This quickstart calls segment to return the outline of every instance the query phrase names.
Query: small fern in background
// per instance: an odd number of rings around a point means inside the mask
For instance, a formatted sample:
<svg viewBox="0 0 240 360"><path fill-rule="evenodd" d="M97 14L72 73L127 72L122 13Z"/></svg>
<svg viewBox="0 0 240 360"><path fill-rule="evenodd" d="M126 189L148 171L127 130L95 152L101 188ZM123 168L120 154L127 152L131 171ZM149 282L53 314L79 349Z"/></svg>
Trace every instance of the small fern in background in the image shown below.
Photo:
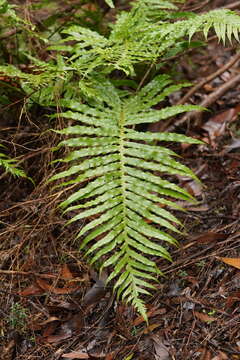
<svg viewBox="0 0 240 360"><path fill-rule="evenodd" d="M108 282L116 277L115 290L127 302L131 302L146 319L145 307L140 295L149 293L147 289L155 287L147 281L156 279L156 275L161 273L149 256L157 256L170 260L171 257L164 243L176 245L177 241L168 232L179 232L175 226L181 223L167 208L181 209L169 198L188 200L192 200L191 196L183 189L164 179L164 174L188 176L197 179L192 171L175 160L177 154L165 147L153 144L159 141L175 141L196 144L200 141L179 134L142 132L133 127L139 124L155 122L186 111L199 110L199 107L189 105L173 106L154 111L151 107L161 101L168 95L184 85L172 85L168 75L159 75L134 96L130 95L122 100L118 91L108 82L103 80L96 83L95 88L98 100L92 106L69 100L61 101L60 105L70 110L57 115L79 122L58 132L71 137L58 144L73 149L63 161L71 164L68 169L52 177L51 181L66 178L70 179L60 185L76 184L76 191L60 204L67 212L79 212L68 223L87 218L92 218L77 234L82 238L81 249L85 250L92 264L102 258L102 268L115 267L108 279Z"/></svg>
<svg viewBox="0 0 240 360"><path fill-rule="evenodd" d="M25 172L17 166L17 160L14 158L10 158L5 154L1 152L0 153L0 169L3 168L5 172L9 173L14 176L19 177L27 177ZM4 148L4 146L0 144L0 148Z"/></svg>

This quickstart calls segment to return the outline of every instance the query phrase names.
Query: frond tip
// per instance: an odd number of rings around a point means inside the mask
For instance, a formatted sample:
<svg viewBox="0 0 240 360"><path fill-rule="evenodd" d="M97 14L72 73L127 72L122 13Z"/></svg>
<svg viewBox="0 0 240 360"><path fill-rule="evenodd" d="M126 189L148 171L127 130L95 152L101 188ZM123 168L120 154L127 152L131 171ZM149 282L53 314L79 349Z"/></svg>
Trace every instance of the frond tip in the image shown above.
<svg viewBox="0 0 240 360"><path fill-rule="evenodd" d="M73 211L75 215L68 223L90 218L89 222L82 227L77 236L82 239L80 248L85 250L91 264L101 260L101 269L110 267L114 268L107 282L116 279L114 287L119 297L131 304L146 318L146 310L141 296L149 294L149 290L154 289L152 283L161 273L152 259L158 256L171 261L168 249L170 245L177 245L177 241L170 233L179 233L177 226L182 224L171 212L169 208L181 209L173 199L194 200L185 190L165 179L164 174L189 176L196 179L194 173L176 160L176 154L165 146L155 145L159 141L178 141L199 144L198 140L174 133L158 133L142 132L132 126L141 123L155 122L173 115L198 108L191 106L177 106L154 111L151 107L163 99L174 89L168 76L160 75L133 97L122 100L117 90L109 83L98 83L96 89L103 102L97 102L93 105L80 104L75 101L62 101L61 105L69 109L61 116L75 120L78 124L59 131L65 135L71 135L68 139L62 141L58 147L65 146L74 149L62 161L70 163L68 170L60 172L51 178L51 181L66 178L62 185L77 184L78 189L60 204L66 213Z"/></svg>

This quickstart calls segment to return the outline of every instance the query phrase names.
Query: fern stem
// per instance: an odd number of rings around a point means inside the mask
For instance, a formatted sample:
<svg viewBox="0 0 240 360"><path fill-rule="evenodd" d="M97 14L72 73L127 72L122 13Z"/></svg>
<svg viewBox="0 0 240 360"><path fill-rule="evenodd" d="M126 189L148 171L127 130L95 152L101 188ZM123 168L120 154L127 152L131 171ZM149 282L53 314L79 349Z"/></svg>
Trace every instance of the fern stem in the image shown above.
<svg viewBox="0 0 240 360"><path fill-rule="evenodd" d="M127 233L126 228L127 230L126 221L126 188L125 173L126 175L125 166L125 156L124 147L125 127L125 120L124 109L122 109L120 113L119 122L119 145L120 165L120 175L121 181L120 179L122 192L123 206L123 222L124 226L123 227L124 231L123 232L124 243L127 242Z"/></svg>

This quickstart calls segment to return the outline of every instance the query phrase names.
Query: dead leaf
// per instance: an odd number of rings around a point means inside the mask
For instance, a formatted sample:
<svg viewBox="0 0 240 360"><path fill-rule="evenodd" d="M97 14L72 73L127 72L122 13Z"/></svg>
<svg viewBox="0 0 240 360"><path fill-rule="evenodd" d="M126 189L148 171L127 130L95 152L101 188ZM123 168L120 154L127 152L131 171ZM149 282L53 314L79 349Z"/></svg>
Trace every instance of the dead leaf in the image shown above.
<svg viewBox="0 0 240 360"><path fill-rule="evenodd" d="M94 353L88 354L85 352L78 351L74 351L74 352L63 354L62 356L69 359L83 359L100 358L106 358L106 354L100 354Z"/></svg>
<svg viewBox="0 0 240 360"><path fill-rule="evenodd" d="M166 313L166 309L164 308L159 309L155 307L154 307L147 312L147 316L148 318L161 314L161 315ZM138 326L140 324L145 321L143 317L142 316L138 316L133 322L133 326Z"/></svg>
<svg viewBox="0 0 240 360"><path fill-rule="evenodd" d="M235 258L219 257L215 257L228 265L232 266L238 269L240 269L240 258Z"/></svg>
<svg viewBox="0 0 240 360"><path fill-rule="evenodd" d="M226 307L228 308L232 307L235 303L240 301L240 291L236 291L238 292L235 292L230 296L227 298L226 303Z"/></svg>
<svg viewBox="0 0 240 360"><path fill-rule="evenodd" d="M201 313L196 311L192 312L194 313L195 317L204 322L212 322L217 320L217 318L210 316L209 315L205 313Z"/></svg>
<svg viewBox="0 0 240 360"><path fill-rule="evenodd" d="M105 296L106 292L105 285L104 281L100 280L97 280L95 284L88 290L83 299L82 307L83 306L89 306L94 304L98 302L101 298Z"/></svg>
<svg viewBox="0 0 240 360"><path fill-rule="evenodd" d="M51 335L45 338L44 340L49 343L58 343L62 341L63 340L70 338L72 335L72 333L62 333L64 332L61 333L57 335Z"/></svg>
<svg viewBox="0 0 240 360"><path fill-rule="evenodd" d="M156 335L152 335L151 338L153 341L153 343L155 351L155 359L158 360L170 360L169 349L169 344L161 337Z"/></svg>
<svg viewBox="0 0 240 360"><path fill-rule="evenodd" d="M206 122L202 127L208 134L211 141L211 145L216 148L215 139L218 137L224 134L226 126L226 124L231 122L235 120L237 117L237 115L240 110L240 105L239 105L234 108L229 109L221 113L216 115Z"/></svg>
<svg viewBox="0 0 240 360"><path fill-rule="evenodd" d="M32 284L34 285L31 285L26 288L22 291L21 290L18 294L21 296L22 296L39 295L44 293L43 289L36 284Z"/></svg>
<svg viewBox="0 0 240 360"><path fill-rule="evenodd" d="M221 351L219 351L218 355L214 356L211 360L227 360L229 359L228 355L227 355Z"/></svg>
<svg viewBox="0 0 240 360"><path fill-rule="evenodd" d="M217 241L225 240L228 236L228 235L224 233L206 232L207 233L203 233L200 235L195 236L197 237L192 238L192 240L201 244Z"/></svg>
<svg viewBox="0 0 240 360"><path fill-rule="evenodd" d="M196 182L196 181L193 180L193 181L186 182L184 185L185 188L192 196L197 197L201 196L202 194L202 188L201 184Z"/></svg>
<svg viewBox="0 0 240 360"><path fill-rule="evenodd" d="M58 322L56 321L52 321L52 322L48 324L48 325L44 330L42 336L45 338L49 337L54 334L54 333L56 330L58 326Z"/></svg>
<svg viewBox="0 0 240 360"><path fill-rule="evenodd" d="M224 151L222 152L226 153L231 151L232 150L240 148L240 138L236 138L232 140L231 144L228 145L224 147Z"/></svg>
<svg viewBox="0 0 240 360"><path fill-rule="evenodd" d="M205 348L204 348L202 352L202 354L200 360L211 360L211 354L209 350Z"/></svg>
<svg viewBox="0 0 240 360"><path fill-rule="evenodd" d="M2 360L12 360L14 355L14 351L16 346L16 342L15 339L13 339L9 341L5 346L1 347L1 351L0 358Z"/></svg>
<svg viewBox="0 0 240 360"><path fill-rule="evenodd" d="M162 325L161 323L154 323L156 324L152 324L148 326L144 329L143 334L148 334L152 332L154 330Z"/></svg>
<svg viewBox="0 0 240 360"><path fill-rule="evenodd" d="M75 292L76 290L80 288L79 286L69 287L65 287L61 288L51 285L45 281L41 279L36 279L37 285L44 290L48 292L51 292L55 294L67 294Z"/></svg>
<svg viewBox="0 0 240 360"><path fill-rule="evenodd" d="M67 264L64 264L62 267L60 275L61 278L65 280L72 280L74 277Z"/></svg>

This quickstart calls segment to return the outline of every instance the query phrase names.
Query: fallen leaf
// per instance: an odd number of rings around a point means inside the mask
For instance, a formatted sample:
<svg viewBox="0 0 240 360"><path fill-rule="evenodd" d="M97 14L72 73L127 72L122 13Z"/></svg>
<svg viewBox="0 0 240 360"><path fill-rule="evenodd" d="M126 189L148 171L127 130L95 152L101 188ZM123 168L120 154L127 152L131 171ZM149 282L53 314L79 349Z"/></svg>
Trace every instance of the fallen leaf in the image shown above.
<svg viewBox="0 0 240 360"><path fill-rule="evenodd" d="M201 313L196 311L192 312L194 313L195 317L204 322L212 322L217 320L217 318L210 316L209 315L205 313Z"/></svg>
<svg viewBox="0 0 240 360"><path fill-rule="evenodd" d="M21 296L22 296L39 295L44 293L43 289L36 284L32 284L34 285L31 285L26 288L22 291L21 290L18 294Z"/></svg>
<svg viewBox="0 0 240 360"><path fill-rule="evenodd" d="M237 115L240 110L240 105L239 105L234 108L229 109L216 115L206 122L202 127L208 134L211 141L211 146L216 147L214 140L218 137L224 134L226 126L226 124L231 122L235 120L237 117Z"/></svg>
<svg viewBox="0 0 240 360"><path fill-rule="evenodd" d="M42 322L39 323L39 325L43 326L48 324L54 321L60 321L60 319L58 317L52 316L50 317L46 320Z"/></svg>
<svg viewBox="0 0 240 360"><path fill-rule="evenodd" d="M160 314L164 314L166 313L166 309L164 308L159 309L155 307L154 307L147 312L147 317L149 318ZM145 322L144 318L142 316L138 316L133 322L133 326L137 326L143 322Z"/></svg>
<svg viewBox="0 0 240 360"><path fill-rule="evenodd" d="M106 354L100 354L94 353L88 354L85 352L78 351L74 351L74 352L63 354L62 356L69 359L84 359L101 358L106 358Z"/></svg>
<svg viewBox="0 0 240 360"><path fill-rule="evenodd" d="M79 286L69 287L65 287L61 288L51 285L45 281L41 279L36 279L37 285L41 288L46 291L51 292L55 294L67 294L75 292L76 290L80 288Z"/></svg>
<svg viewBox="0 0 240 360"><path fill-rule="evenodd" d="M152 324L148 326L144 329L143 334L147 334L150 333L157 328L161 326L161 323L154 323L156 324Z"/></svg>
<svg viewBox="0 0 240 360"><path fill-rule="evenodd" d="M44 340L49 343L58 343L63 340L70 338L72 336L72 332L71 331L67 332L61 331L59 334L55 335L51 335L46 337Z"/></svg>
<svg viewBox="0 0 240 360"><path fill-rule="evenodd" d="M107 291L106 290L104 281L100 280L97 280L95 284L88 290L83 299L82 306L88 306L92 305L96 303L103 297L104 297Z"/></svg>
<svg viewBox="0 0 240 360"><path fill-rule="evenodd" d="M232 150L240 148L240 138L236 138L232 140L231 144L228 145L224 147L224 151L222 152L226 153L231 151Z"/></svg>
<svg viewBox="0 0 240 360"><path fill-rule="evenodd" d="M224 233L206 232L207 233L203 233L199 235L198 235L191 239L192 240L194 241L202 244L211 242L224 240L230 235L228 235Z"/></svg>
<svg viewBox="0 0 240 360"><path fill-rule="evenodd" d="M229 359L228 355L227 355L221 351L219 351L218 355L214 356L211 360L227 360Z"/></svg>
<svg viewBox="0 0 240 360"><path fill-rule="evenodd" d="M215 257L228 265L232 266L238 269L240 269L240 258L235 258L219 257Z"/></svg>
<svg viewBox="0 0 240 360"><path fill-rule="evenodd" d="M153 343L155 351L155 359L158 360L170 360L169 349L168 343L161 337L156 335L152 335L151 338L153 341Z"/></svg>
<svg viewBox="0 0 240 360"><path fill-rule="evenodd" d="M67 264L64 264L62 267L60 275L61 278L65 280L72 280L74 277Z"/></svg>
<svg viewBox="0 0 240 360"><path fill-rule="evenodd" d="M50 336L53 335L56 330L58 326L58 322L56 321L52 321L54 322L49 323L47 327L44 330L42 335L45 339L46 338Z"/></svg>
<svg viewBox="0 0 240 360"><path fill-rule="evenodd" d="M226 307L228 308L232 307L233 303L234 305L235 303L240 301L240 291L236 291L238 292L235 292L227 298L226 303Z"/></svg>
<svg viewBox="0 0 240 360"><path fill-rule="evenodd" d="M202 352L202 354L200 360L211 360L211 355L210 351L205 348L204 348Z"/></svg>

